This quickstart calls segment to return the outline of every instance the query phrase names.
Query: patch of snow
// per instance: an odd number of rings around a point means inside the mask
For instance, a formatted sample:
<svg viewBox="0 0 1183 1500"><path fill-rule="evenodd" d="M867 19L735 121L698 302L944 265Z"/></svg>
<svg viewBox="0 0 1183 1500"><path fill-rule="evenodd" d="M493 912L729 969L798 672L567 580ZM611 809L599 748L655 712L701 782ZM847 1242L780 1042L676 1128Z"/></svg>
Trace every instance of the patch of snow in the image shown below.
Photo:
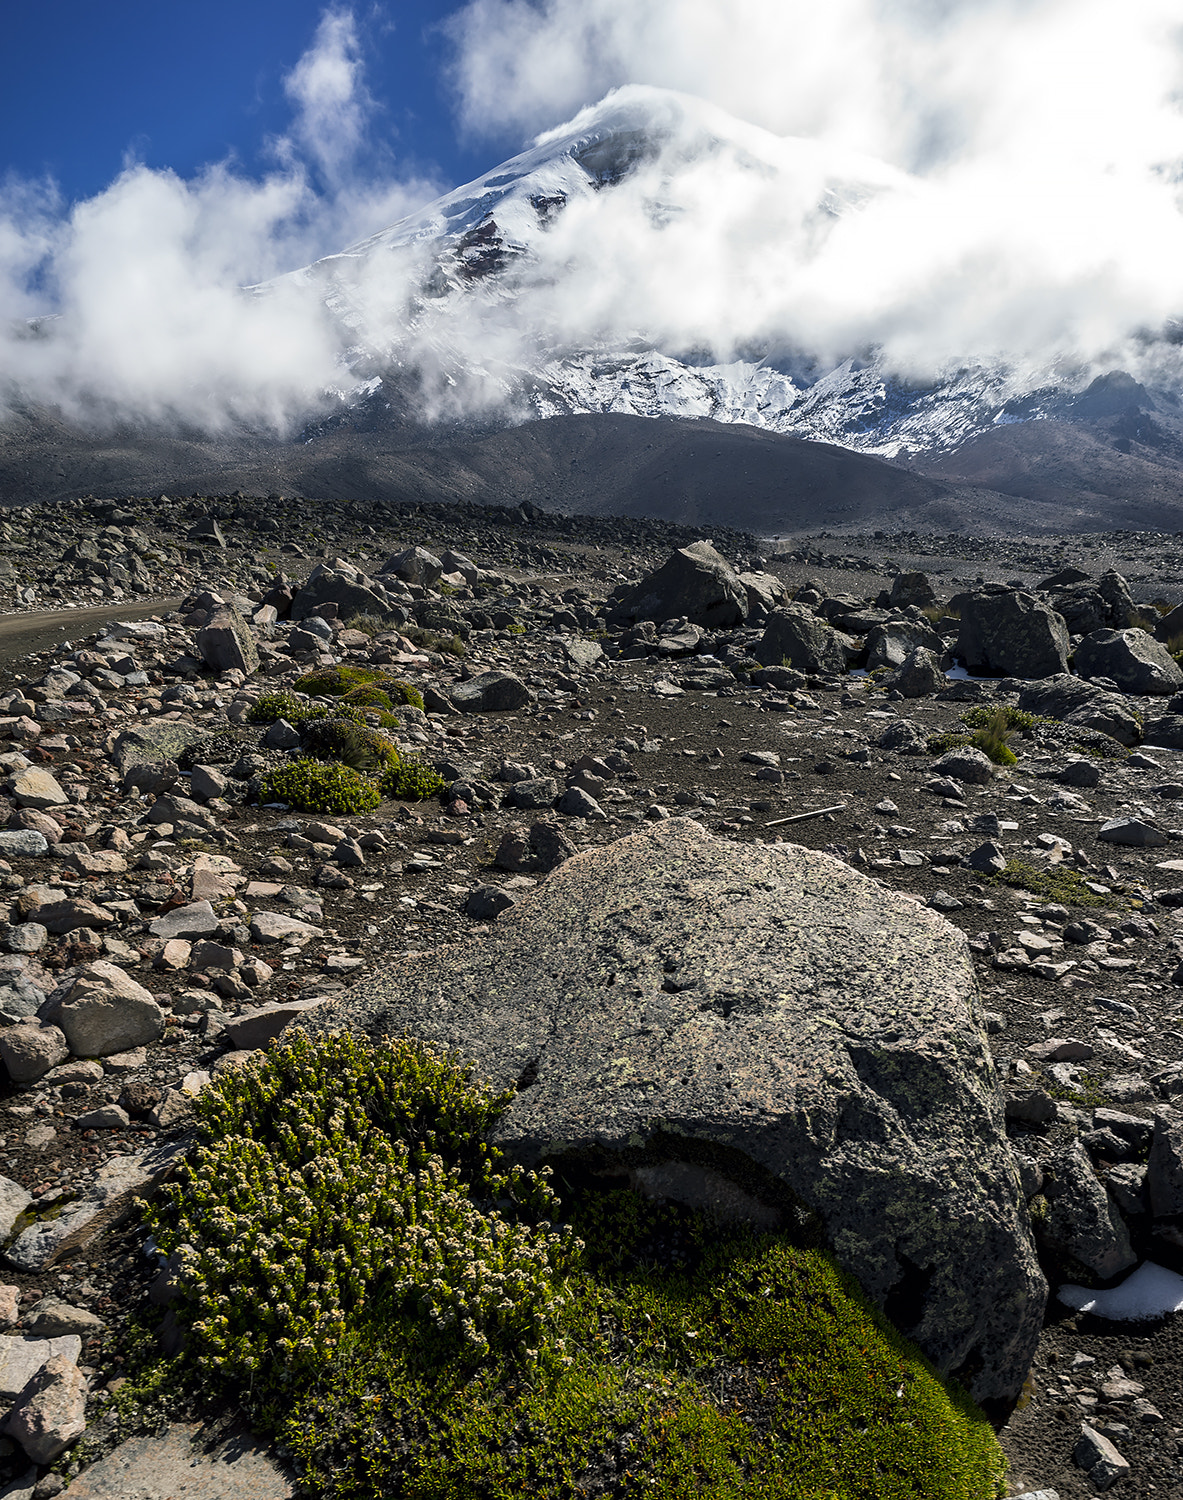
<svg viewBox="0 0 1183 1500"><path fill-rule="evenodd" d="M1169 1313L1183 1310L1183 1277L1147 1260L1118 1286L1107 1290L1094 1290L1074 1284L1063 1284L1056 1295L1063 1304L1079 1312L1087 1312L1114 1322L1131 1322L1155 1319Z"/></svg>

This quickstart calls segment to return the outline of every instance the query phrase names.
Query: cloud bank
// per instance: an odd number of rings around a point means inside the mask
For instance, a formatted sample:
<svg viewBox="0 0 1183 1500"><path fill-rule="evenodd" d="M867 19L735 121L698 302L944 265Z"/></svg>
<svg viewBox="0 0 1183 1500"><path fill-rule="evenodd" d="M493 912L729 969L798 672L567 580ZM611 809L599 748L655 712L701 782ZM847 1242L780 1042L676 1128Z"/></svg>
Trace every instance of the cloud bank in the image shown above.
<svg viewBox="0 0 1183 1500"><path fill-rule="evenodd" d="M817 366L878 350L887 368L917 380L982 360L1008 363L1023 381L1120 365L1183 388L1179 346L1152 337L1183 309L1183 29L1174 0L959 0L525 0L468 0L447 21L458 126L488 144L491 164L537 135L542 154L614 122L648 133L655 148L608 192L567 180L564 211L517 236L523 252L496 283L455 283L446 296L419 295L431 270L420 244L343 259L304 279L280 274L373 233L434 196L439 185L406 179L374 147L379 110L366 89L353 15L331 10L285 84L295 115L262 182L221 163L191 181L131 164L104 193L65 212L48 185L11 183L0 190L0 369L9 398L55 403L75 417L284 429L333 391L394 361L421 372L431 409L445 414L505 400L515 370L536 367L551 353L649 343L669 354L721 361L750 355ZM239 288L273 278L267 295L243 295ZM56 316L39 327L26 321L49 306Z"/></svg>

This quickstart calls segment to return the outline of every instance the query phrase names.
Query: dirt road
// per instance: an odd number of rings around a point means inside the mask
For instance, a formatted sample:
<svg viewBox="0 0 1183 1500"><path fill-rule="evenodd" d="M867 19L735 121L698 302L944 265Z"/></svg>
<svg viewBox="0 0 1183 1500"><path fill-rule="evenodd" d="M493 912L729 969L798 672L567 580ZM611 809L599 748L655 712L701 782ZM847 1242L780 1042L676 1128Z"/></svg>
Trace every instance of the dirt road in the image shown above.
<svg viewBox="0 0 1183 1500"><path fill-rule="evenodd" d="M91 634L102 624L113 621L142 619L179 608L181 595L123 604L111 603L82 608L24 612L0 615L0 669L26 654L53 648L65 641Z"/></svg>

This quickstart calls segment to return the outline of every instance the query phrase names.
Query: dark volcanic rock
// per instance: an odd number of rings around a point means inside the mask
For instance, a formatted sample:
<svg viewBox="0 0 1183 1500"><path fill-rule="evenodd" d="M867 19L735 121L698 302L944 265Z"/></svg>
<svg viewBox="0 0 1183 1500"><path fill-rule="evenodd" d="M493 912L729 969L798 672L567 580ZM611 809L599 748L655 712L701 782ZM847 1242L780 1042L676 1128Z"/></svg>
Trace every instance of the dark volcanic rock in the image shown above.
<svg viewBox="0 0 1183 1500"><path fill-rule="evenodd" d="M1001 1111L966 940L942 919L827 856L791 845L773 849L715 839L689 820L670 821L571 859L503 916L487 939L404 957L396 977L363 982L307 1020L316 1030L350 1026L378 1035L411 1034L471 1057L498 1088L527 1078L497 1132L500 1146L527 1163L577 1150L627 1154L628 1163L679 1179L684 1197L719 1196L742 1162L757 1219L795 1202L819 1216L839 1257L943 1370L960 1370L978 1398L1015 1396L1027 1374L1046 1300Z"/></svg>
<svg viewBox="0 0 1183 1500"><path fill-rule="evenodd" d="M994 672L1029 678L1042 678L1066 671L1069 648L1068 630L1062 617L1037 596L1013 588L966 593L955 600L960 610L958 653L971 671Z"/></svg>
<svg viewBox="0 0 1183 1500"><path fill-rule="evenodd" d="M1141 629L1112 630L1102 629L1087 635L1074 652L1076 672L1084 678L1103 677L1111 679L1122 691L1139 695L1146 694L1170 695L1183 685L1183 671L1169 654L1165 646Z"/></svg>
<svg viewBox="0 0 1183 1500"><path fill-rule="evenodd" d="M613 606L609 622L619 625L644 620L659 622L683 616L692 624L708 629L727 629L743 624L748 612L748 593L744 584L729 564L708 541L699 541L674 552L660 568L645 577Z"/></svg>

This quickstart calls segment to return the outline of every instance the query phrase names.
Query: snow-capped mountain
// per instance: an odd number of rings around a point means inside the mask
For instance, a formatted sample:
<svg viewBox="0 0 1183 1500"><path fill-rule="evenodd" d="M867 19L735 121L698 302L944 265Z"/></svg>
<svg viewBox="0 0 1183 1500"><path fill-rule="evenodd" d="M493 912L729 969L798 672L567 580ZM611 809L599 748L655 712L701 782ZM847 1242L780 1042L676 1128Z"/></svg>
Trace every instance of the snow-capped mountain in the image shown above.
<svg viewBox="0 0 1183 1500"><path fill-rule="evenodd" d="M697 99L656 88L624 88L500 166L366 240L274 283L321 300L344 345L339 394L348 404L405 401L408 389L419 390L419 417L504 413L510 420L592 413L713 418L825 442L899 461L926 461L1007 426L1061 416L1100 371L1053 350L1044 361L1004 356L940 359L938 373L919 380L892 374L902 363L889 346L869 344L865 333L878 319L886 326L912 304L888 283L902 275L887 253L875 307L834 274L866 253L866 237L909 215L934 212L926 185L878 161L765 132ZM938 338L926 357L931 365L941 354Z"/></svg>

